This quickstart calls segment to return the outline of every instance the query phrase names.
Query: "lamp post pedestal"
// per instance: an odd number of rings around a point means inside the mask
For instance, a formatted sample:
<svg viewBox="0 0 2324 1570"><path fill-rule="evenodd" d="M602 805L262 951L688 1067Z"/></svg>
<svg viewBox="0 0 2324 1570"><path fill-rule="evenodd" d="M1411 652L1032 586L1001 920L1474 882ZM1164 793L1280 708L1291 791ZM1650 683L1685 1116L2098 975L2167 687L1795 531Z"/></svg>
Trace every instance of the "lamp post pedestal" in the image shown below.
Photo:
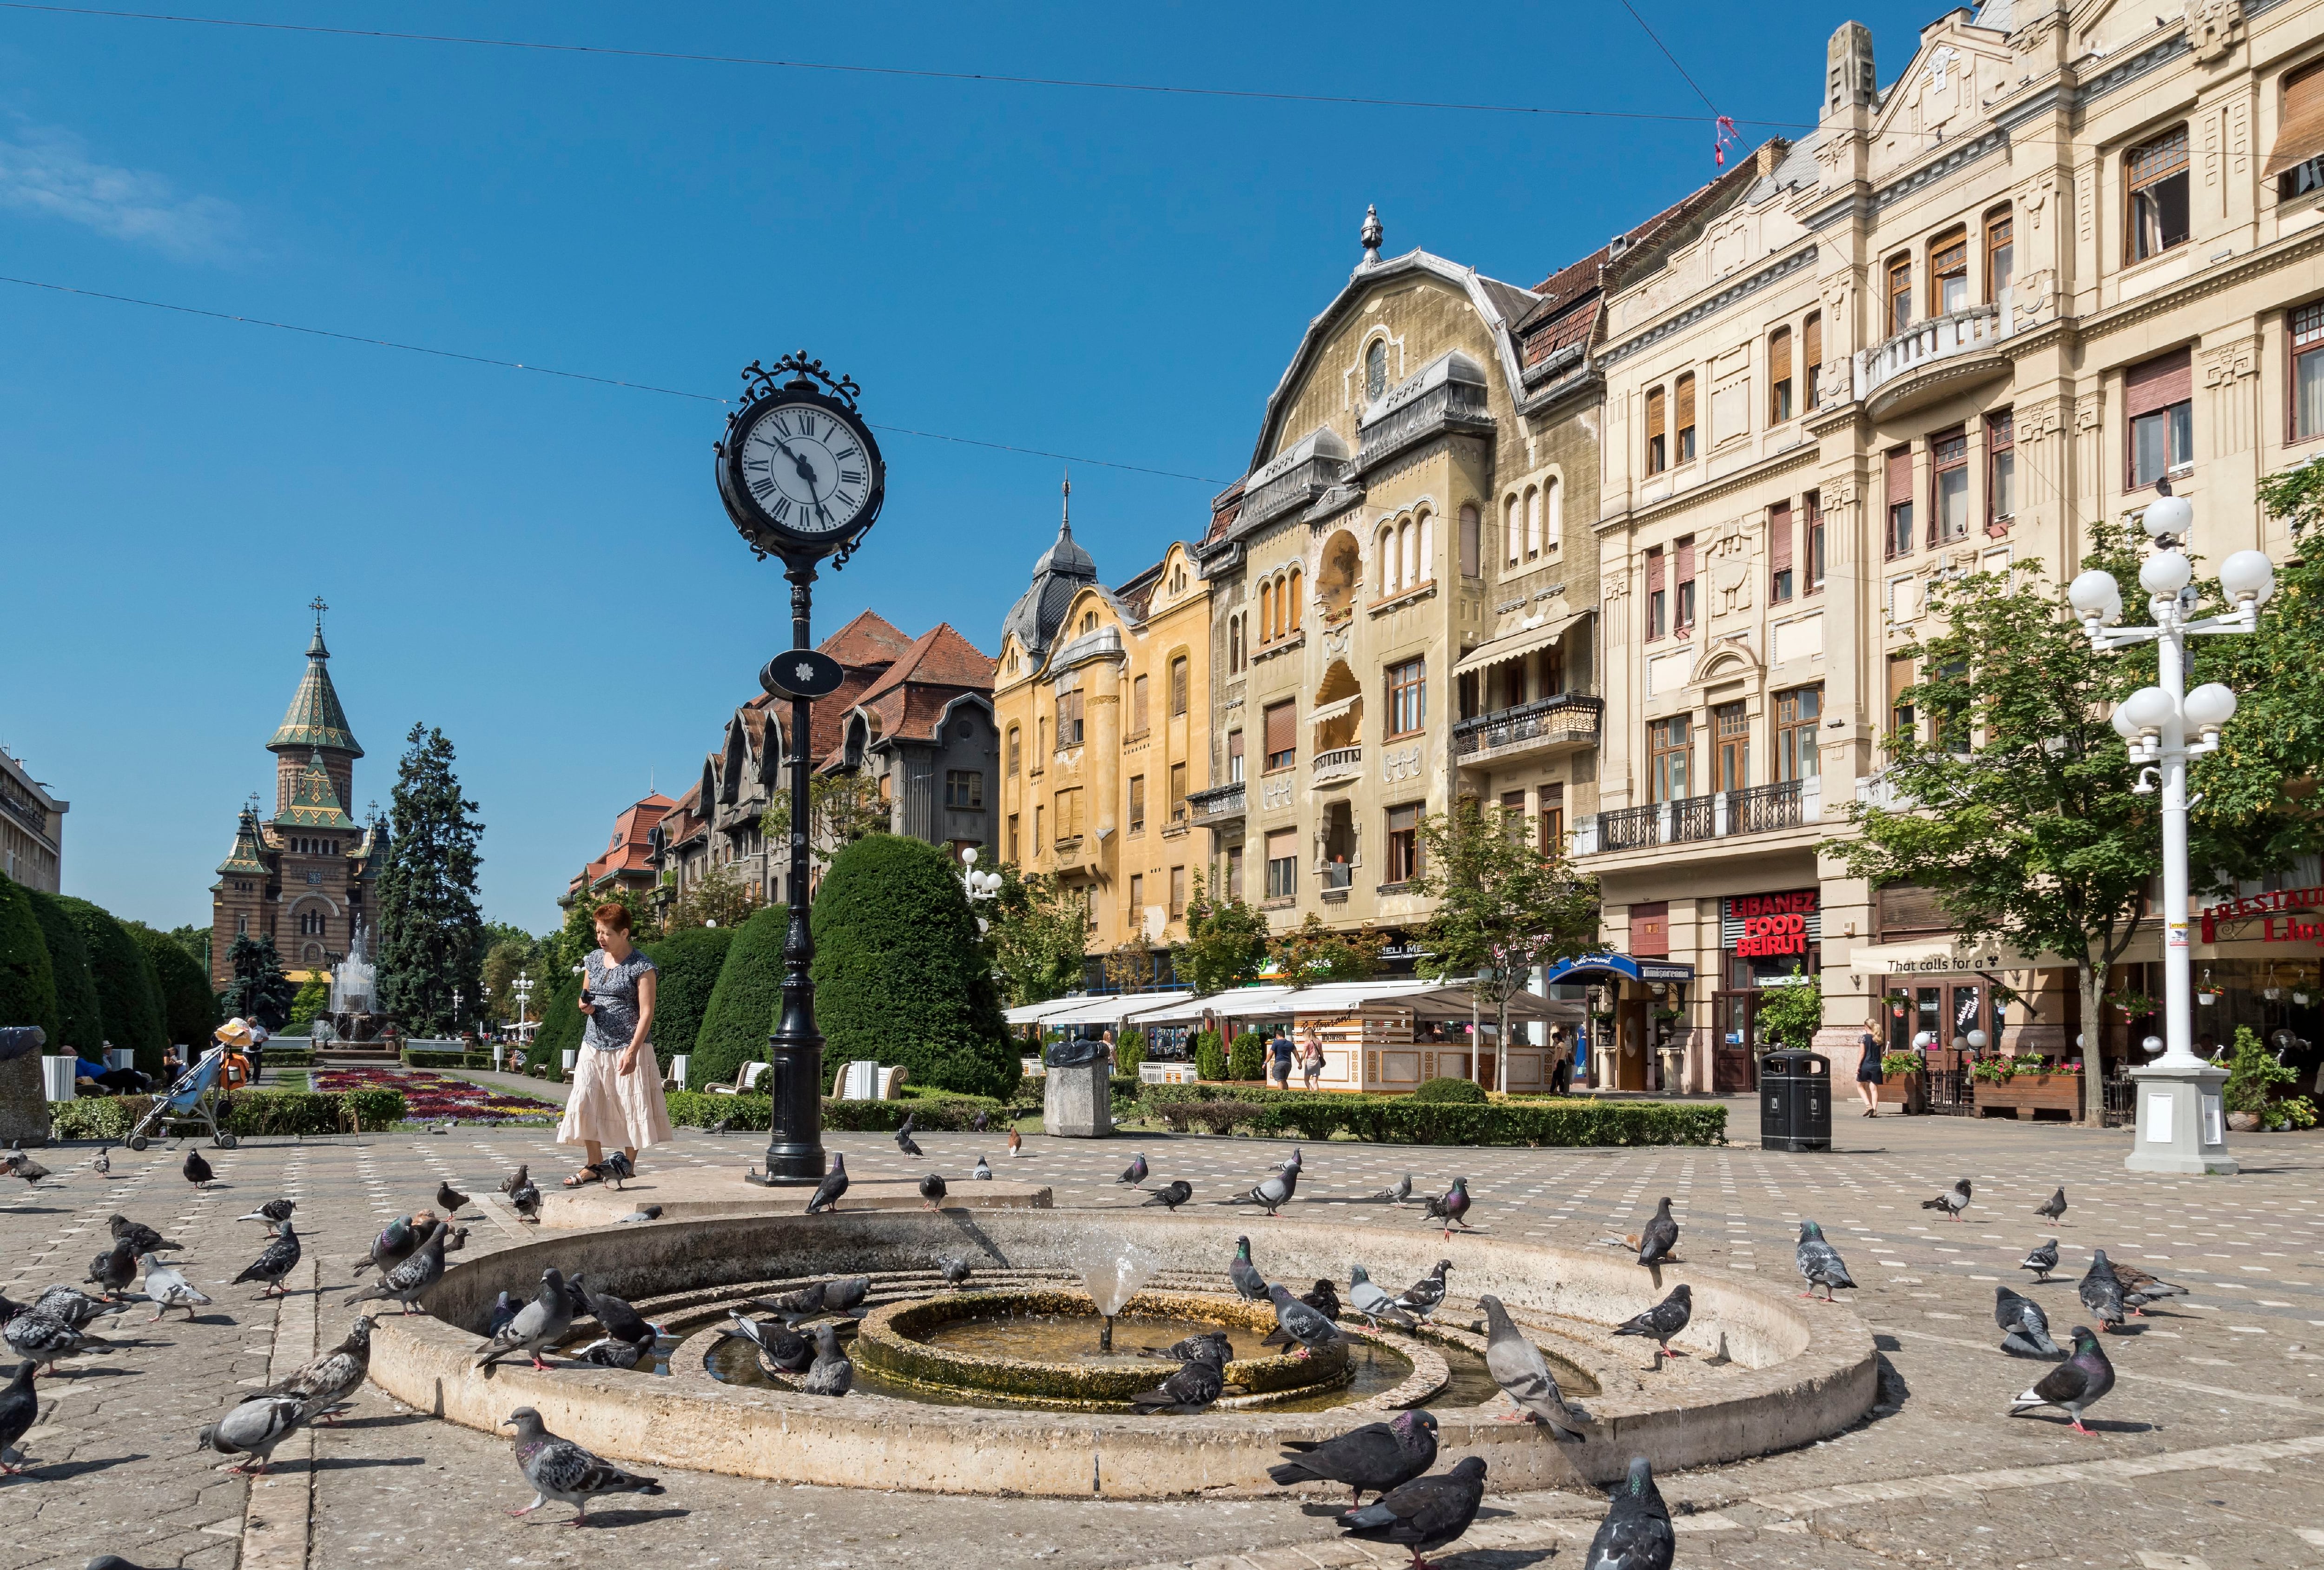
<svg viewBox="0 0 2324 1570"><path fill-rule="evenodd" d="M2240 1168L2227 1150L2222 1091L2228 1071L2201 1062L2180 1063L2165 1060L2130 1069L2135 1086L2135 1147L2124 1163L2128 1170L2172 1174L2234 1175Z"/></svg>

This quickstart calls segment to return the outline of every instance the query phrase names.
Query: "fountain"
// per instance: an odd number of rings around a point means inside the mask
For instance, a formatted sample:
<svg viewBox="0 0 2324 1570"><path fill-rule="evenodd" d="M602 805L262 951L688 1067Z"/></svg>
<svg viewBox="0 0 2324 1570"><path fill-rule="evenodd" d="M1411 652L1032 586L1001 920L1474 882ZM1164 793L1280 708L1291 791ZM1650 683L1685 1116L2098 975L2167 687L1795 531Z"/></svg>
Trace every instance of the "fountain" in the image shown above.
<svg viewBox="0 0 2324 1570"><path fill-rule="evenodd" d="M1153 1277L1160 1263L1152 1254L1124 1240L1092 1237L1074 1262L1103 1323L1098 1350L1110 1353L1113 1349L1114 1320L1133 1295Z"/></svg>
<svg viewBox="0 0 2324 1570"><path fill-rule="evenodd" d="M375 965L367 959L367 931L359 923L352 936L348 955L333 966L327 1011L317 1017L314 1030L318 1046L325 1042L364 1043L375 1039L389 1018L376 1011Z"/></svg>

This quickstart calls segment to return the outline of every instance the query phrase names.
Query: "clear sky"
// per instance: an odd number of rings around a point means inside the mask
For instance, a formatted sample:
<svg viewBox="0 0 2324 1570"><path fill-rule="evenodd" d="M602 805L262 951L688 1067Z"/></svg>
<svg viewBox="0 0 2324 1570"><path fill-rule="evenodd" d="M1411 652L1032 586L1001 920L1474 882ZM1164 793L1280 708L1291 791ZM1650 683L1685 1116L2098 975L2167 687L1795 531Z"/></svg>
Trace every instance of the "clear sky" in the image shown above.
<svg viewBox="0 0 2324 1570"><path fill-rule="evenodd" d="M1246 468L1260 411L1301 332L1356 263L1365 205L1378 203L1391 255L1416 245L1526 285L1712 177L1710 97L1754 143L1813 120L1828 33L1849 17L1872 24L1886 84L1934 7L1727 6L1631 0L1679 61L1664 57L1621 0L1582 5L918 5L205 3L210 17L932 70L1623 112L1683 118L1581 118L1116 91L521 50L100 17L0 5L0 274L724 398L746 360L802 346L861 380L867 415L885 424L1197 476L1194 480L1073 463L1075 530L1116 582L1207 522L1207 497ZM69 801L66 889L158 926L202 921L241 799L272 788L268 739L299 680L311 596L327 599L334 674L365 756L353 807L384 799L413 722L443 727L484 817L487 913L540 930L620 808L654 784L681 791L788 628L779 571L751 559L720 511L710 466L721 405L155 309L0 282L0 742ZM1055 528L1062 461L893 433L886 513L853 565L817 585L818 633L870 605L911 634L947 619L984 650Z"/></svg>

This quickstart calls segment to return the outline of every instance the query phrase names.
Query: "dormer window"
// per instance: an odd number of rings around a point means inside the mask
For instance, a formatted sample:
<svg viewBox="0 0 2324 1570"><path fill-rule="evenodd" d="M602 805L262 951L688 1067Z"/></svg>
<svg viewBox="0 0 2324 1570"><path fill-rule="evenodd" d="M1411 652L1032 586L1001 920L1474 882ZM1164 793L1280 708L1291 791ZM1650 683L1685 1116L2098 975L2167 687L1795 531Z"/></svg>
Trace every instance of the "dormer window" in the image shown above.
<svg viewBox="0 0 2324 1570"><path fill-rule="evenodd" d="M1094 611L1084 613L1080 630L1084 635L1093 633L1098 628L1098 616Z"/></svg>
<svg viewBox="0 0 2324 1570"><path fill-rule="evenodd" d="M1375 340L1365 352L1365 385L1367 401L1376 402L1383 396L1386 389L1387 360L1386 344L1384 340Z"/></svg>

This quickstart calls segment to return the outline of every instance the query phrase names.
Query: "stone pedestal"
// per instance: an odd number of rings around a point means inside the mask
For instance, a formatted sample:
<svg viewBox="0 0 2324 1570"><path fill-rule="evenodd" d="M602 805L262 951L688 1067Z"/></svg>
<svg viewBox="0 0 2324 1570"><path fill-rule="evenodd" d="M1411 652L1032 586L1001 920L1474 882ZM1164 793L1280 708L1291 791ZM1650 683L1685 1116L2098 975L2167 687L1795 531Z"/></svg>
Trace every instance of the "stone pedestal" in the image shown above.
<svg viewBox="0 0 2324 1570"><path fill-rule="evenodd" d="M42 1070L43 1058L37 1050L31 1050L0 1064L0 1141L20 1141L28 1145L44 1145L48 1141L51 1125Z"/></svg>
<svg viewBox="0 0 2324 1570"><path fill-rule="evenodd" d="M2184 1067L2158 1063L2131 1069L2135 1087L2135 1131L2134 1147L2125 1164L2129 1170L2176 1174L2235 1174L2239 1168L2225 1145L2226 1122L2221 1094L2227 1070L2205 1065Z"/></svg>
<svg viewBox="0 0 2324 1570"><path fill-rule="evenodd" d="M1107 1137L1112 1132L1108 1063L1102 1057L1095 1062L1066 1067L1050 1067L1045 1074L1044 1131L1052 1136L1084 1138Z"/></svg>

